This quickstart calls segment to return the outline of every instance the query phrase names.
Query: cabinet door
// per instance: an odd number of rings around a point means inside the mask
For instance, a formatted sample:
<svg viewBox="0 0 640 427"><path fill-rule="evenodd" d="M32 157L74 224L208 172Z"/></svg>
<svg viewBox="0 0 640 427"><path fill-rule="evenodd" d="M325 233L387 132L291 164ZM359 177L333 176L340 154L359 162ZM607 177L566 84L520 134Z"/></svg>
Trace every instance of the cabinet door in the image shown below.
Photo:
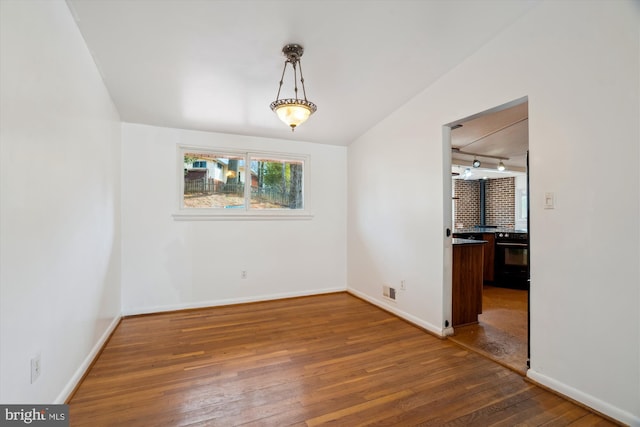
<svg viewBox="0 0 640 427"><path fill-rule="evenodd" d="M453 245L452 280L452 326L459 326L472 323L477 323L478 319L478 314L482 313L482 281L483 247L487 244L463 244L461 245Z"/></svg>
<svg viewBox="0 0 640 427"><path fill-rule="evenodd" d="M495 279L494 273L495 257L495 235L492 233L483 233L482 240L488 241L484 246L484 256L483 273L483 277L484 281L489 282L493 282Z"/></svg>

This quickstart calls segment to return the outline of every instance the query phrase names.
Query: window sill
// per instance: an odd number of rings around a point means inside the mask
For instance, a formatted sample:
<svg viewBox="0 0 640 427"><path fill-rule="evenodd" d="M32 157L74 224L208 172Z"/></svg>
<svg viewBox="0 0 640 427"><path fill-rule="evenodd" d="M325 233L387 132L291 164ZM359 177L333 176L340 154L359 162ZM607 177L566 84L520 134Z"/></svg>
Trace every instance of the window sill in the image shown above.
<svg viewBox="0 0 640 427"><path fill-rule="evenodd" d="M310 212L288 212L284 211L278 212L249 212L245 211L239 212L235 212L199 211L194 212L180 212L172 214L174 221L217 221L240 220L248 221L253 220L310 220L315 216Z"/></svg>

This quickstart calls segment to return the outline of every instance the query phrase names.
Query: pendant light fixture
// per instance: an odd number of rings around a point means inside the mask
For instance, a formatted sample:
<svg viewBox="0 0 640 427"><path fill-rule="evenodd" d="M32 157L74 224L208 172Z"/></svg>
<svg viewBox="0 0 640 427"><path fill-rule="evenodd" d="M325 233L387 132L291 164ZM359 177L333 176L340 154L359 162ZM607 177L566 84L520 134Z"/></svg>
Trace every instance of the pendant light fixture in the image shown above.
<svg viewBox="0 0 640 427"><path fill-rule="evenodd" d="M288 44L283 47L282 52L286 57L277 95L276 100L270 104L270 107L284 123L291 127L292 132L298 126L303 123L318 109L314 103L307 100L300 60L300 58L303 54L304 50L302 46L297 44ZM280 94L282 87L285 73L287 68L288 63L293 70L295 98L288 98L280 99ZM300 69L300 81L302 88L303 99L298 99L298 81L297 70Z"/></svg>
<svg viewBox="0 0 640 427"><path fill-rule="evenodd" d="M506 169L504 163L501 161L500 161L497 167L497 170L501 172L505 170Z"/></svg>

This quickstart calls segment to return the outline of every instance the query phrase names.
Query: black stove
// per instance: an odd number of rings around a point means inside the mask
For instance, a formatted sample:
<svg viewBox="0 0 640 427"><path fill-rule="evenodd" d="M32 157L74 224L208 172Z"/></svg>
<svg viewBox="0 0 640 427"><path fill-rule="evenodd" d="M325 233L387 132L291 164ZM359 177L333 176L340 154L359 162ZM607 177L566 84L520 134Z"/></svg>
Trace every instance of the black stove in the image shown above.
<svg viewBox="0 0 640 427"><path fill-rule="evenodd" d="M504 287L519 289L529 289L529 244L528 233L521 230L504 230L495 232L495 279L496 285Z"/></svg>

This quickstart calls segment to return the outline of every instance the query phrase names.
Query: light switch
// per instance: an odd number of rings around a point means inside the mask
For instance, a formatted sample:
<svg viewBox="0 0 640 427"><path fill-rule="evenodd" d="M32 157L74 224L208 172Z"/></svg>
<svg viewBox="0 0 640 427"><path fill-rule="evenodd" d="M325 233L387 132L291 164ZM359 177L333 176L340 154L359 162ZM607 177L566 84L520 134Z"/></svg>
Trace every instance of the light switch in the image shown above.
<svg viewBox="0 0 640 427"><path fill-rule="evenodd" d="M554 209L555 207L555 194L552 192L546 192L544 195L544 209Z"/></svg>

